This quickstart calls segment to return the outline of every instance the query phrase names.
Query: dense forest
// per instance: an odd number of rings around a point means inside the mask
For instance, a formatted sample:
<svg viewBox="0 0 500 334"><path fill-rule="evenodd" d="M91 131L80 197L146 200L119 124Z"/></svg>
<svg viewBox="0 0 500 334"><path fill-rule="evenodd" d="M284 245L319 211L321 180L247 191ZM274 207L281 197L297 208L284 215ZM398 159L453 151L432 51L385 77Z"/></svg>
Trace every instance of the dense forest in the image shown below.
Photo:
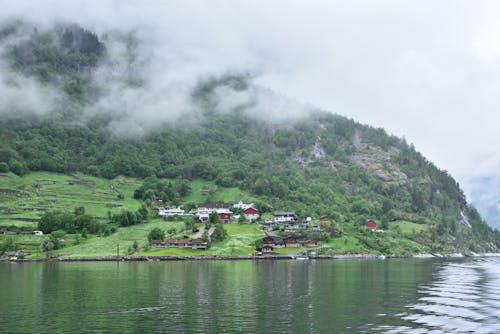
<svg viewBox="0 0 500 334"><path fill-rule="evenodd" d="M43 116L19 117L2 110L0 124L0 170L13 172L20 175L33 171L48 171L69 174L79 172L109 178L121 175L145 178L165 178L178 180L156 193L138 189L137 198L147 198L153 194L173 203L183 198L189 180L201 179L213 181L219 186L245 189L257 197L262 210L296 210L299 215L329 215L336 223L362 225L368 218L386 222L402 220L432 226L421 238L436 243L453 243L463 248L477 251L492 250L500 245L500 234L485 223L475 208L468 204L459 184L445 171L435 166L403 139L388 135L384 130L360 124L351 119L323 111L309 111L299 118L288 121L279 121L256 116L241 105L229 111L220 111L216 102L220 88L238 92L257 88L246 76L226 75L201 81L193 90L190 98L197 111L186 123L180 120L169 122L140 136L119 136L108 129L114 114L107 113L82 116L81 110L101 93L92 83L92 72L108 59L106 45L97 35L77 26L62 25L47 31L31 31L28 38L18 39L7 48L2 57L12 71L59 89L70 102L55 106L53 112ZM23 25L17 22L0 30L0 42L18 34Z"/></svg>

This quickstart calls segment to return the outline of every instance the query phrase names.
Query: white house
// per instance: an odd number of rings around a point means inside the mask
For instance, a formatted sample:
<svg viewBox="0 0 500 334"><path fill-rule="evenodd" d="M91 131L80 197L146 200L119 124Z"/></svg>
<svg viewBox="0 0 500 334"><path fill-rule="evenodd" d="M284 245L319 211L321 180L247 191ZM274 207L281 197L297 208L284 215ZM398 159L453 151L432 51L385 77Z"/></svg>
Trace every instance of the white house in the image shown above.
<svg viewBox="0 0 500 334"><path fill-rule="evenodd" d="M199 218L200 221L204 222L208 220L209 219L209 215L213 212L215 212L220 215L222 214L225 215L231 215L232 213L229 209L230 205L229 204L219 203L199 203L198 206L197 210L192 212L195 216Z"/></svg>
<svg viewBox="0 0 500 334"><path fill-rule="evenodd" d="M253 207L254 205L254 203L247 201L241 201L241 200L238 202L232 202L233 208L238 208L244 210L246 210Z"/></svg>
<svg viewBox="0 0 500 334"><path fill-rule="evenodd" d="M244 211L245 217L247 221L253 221L259 219L260 215L260 211L252 207L248 208Z"/></svg>
<svg viewBox="0 0 500 334"><path fill-rule="evenodd" d="M209 214L215 211L216 213L221 214L229 214L233 213L230 210L231 205L230 204L220 203L199 203L198 206L197 212L200 213L204 214L208 213Z"/></svg>
<svg viewBox="0 0 500 334"><path fill-rule="evenodd" d="M158 209L158 213L160 216L164 216L168 217L171 216L179 216L188 215L185 211L178 206L173 206L171 207L166 208L160 207Z"/></svg>
<svg viewBox="0 0 500 334"><path fill-rule="evenodd" d="M274 222L280 223L287 222L295 222L297 219L298 218L295 212L275 212L274 215Z"/></svg>

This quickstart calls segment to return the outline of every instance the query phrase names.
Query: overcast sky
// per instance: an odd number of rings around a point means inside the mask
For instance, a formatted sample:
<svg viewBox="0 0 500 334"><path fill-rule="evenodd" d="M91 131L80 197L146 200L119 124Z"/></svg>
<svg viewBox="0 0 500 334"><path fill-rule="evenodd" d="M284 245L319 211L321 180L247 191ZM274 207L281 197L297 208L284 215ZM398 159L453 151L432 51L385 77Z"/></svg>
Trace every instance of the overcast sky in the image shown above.
<svg viewBox="0 0 500 334"><path fill-rule="evenodd" d="M149 59L156 59L156 66L151 68L152 74L170 69L172 77L189 77L218 73L228 70L248 71L255 74L257 83L296 99L377 127L383 127L390 133L404 137L429 159L458 179L471 199L485 212L485 205L500 208L495 184L500 186L500 133L498 124L500 120L500 1L371 1L346 0L342 1L236 1L97 1L0 1L0 18L21 17L37 22L76 21L101 34L109 29L134 30L150 49L146 54ZM494 219L495 211L490 211L488 219Z"/></svg>

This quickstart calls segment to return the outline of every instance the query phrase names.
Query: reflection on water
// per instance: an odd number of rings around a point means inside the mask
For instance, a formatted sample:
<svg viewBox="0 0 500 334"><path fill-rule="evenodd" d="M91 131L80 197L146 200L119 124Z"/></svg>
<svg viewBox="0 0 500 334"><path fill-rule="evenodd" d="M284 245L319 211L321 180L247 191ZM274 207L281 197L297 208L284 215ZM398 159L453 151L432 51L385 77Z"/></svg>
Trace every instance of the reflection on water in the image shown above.
<svg viewBox="0 0 500 334"><path fill-rule="evenodd" d="M197 261L138 263L0 263L0 333L284 333L499 333L500 277L499 260L490 259L445 261L445 260L392 259L388 260L316 261Z"/></svg>
<svg viewBox="0 0 500 334"><path fill-rule="evenodd" d="M388 325L380 326L376 329L386 333L500 333L500 271L498 259L477 259L475 260L463 261L456 263L443 263L434 275L434 281L430 284L421 286L418 292L420 296L416 303L407 305L407 312L399 315L401 319L409 322L408 326L394 326Z"/></svg>

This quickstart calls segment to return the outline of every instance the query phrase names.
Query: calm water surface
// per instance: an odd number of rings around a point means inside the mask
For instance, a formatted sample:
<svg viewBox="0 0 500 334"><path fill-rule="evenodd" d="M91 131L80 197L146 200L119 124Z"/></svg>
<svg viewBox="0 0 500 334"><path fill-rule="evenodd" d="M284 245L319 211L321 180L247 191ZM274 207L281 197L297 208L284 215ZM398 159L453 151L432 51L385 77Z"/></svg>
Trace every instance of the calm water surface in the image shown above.
<svg viewBox="0 0 500 334"><path fill-rule="evenodd" d="M408 259L371 261L347 260L285 261L230 261L130 263L0 263L0 333L291 333L500 333L500 259L424 260Z"/></svg>

